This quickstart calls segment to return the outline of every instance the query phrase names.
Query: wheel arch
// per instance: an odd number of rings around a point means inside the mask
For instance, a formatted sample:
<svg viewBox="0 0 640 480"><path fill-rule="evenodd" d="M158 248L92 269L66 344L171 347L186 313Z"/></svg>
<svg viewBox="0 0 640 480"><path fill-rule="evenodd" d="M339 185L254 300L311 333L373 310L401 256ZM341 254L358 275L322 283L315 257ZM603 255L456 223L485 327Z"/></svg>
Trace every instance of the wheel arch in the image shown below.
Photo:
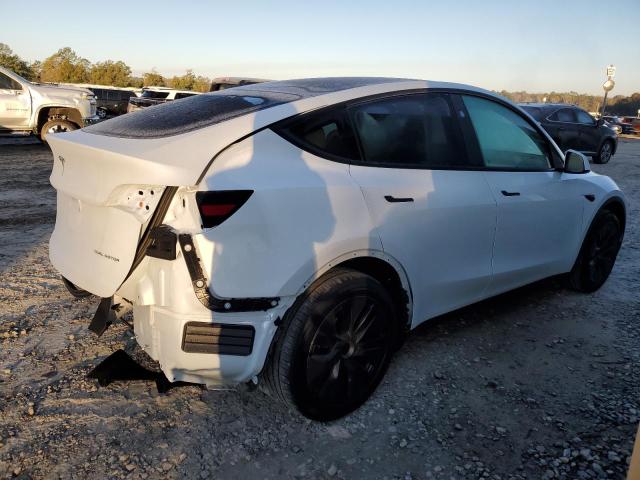
<svg viewBox="0 0 640 480"><path fill-rule="evenodd" d="M49 119L54 118L62 117L75 124L81 129L83 124L81 112L77 109L71 107L51 106L43 106L38 110L36 118L36 133L40 132L42 127Z"/></svg>
<svg viewBox="0 0 640 480"><path fill-rule="evenodd" d="M392 257L378 250L367 250L350 252L340 256L319 268L301 287L296 297L302 295L312 283L324 275L337 268L348 268L371 276L380 282L391 294L403 327L408 330L411 324L413 309L413 295L408 277L402 265Z"/></svg>
<svg viewBox="0 0 640 480"><path fill-rule="evenodd" d="M622 228L622 232L624 233L626 225L626 207L623 201L619 197L615 196L610 198L603 203L598 210L598 212L606 209L610 211L616 215L621 224Z"/></svg>

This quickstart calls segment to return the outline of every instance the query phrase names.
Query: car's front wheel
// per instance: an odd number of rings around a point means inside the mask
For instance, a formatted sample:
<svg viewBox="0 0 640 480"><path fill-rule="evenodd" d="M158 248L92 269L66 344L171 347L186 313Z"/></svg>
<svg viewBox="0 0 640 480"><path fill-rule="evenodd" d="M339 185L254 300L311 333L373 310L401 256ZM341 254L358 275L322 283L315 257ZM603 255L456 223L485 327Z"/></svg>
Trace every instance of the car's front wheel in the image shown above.
<svg viewBox="0 0 640 480"><path fill-rule="evenodd" d="M609 162L613 154L613 143L610 139L603 142L600 150L595 158L595 162L599 164L605 164Z"/></svg>
<svg viewBox="0 0 640 480"><path fill-rule="evenodd" d="M575 264L569 275L569 286L578 291L589 293L597 290L605 283L613 268L622 242L623 230L620 222L617 216L609 210L602 210L596 215L586 236Z"/></svg>
<svg viewBox="0 0 640 480"><path fill-rule="evenodd" d="M309 418L322 421L337 419L357 409L369 398L381 380L389 364L397 338L398 328L392 300L385 288L373 277L359 272L346 269L336 269L318 280L298 300L286 315L281 334L277 338L263 377L268 392L277 397Z"/></svg>
<svg viewBox="0 0 640 480"><path fill-rule="evenodd" d="M46 122L42 127L40 131L40 138L42 142L46 143L48 141L46 139L48 135L57 133L73 131L79 127L77 125L69 121L61 119L53 119Z"/></svg>

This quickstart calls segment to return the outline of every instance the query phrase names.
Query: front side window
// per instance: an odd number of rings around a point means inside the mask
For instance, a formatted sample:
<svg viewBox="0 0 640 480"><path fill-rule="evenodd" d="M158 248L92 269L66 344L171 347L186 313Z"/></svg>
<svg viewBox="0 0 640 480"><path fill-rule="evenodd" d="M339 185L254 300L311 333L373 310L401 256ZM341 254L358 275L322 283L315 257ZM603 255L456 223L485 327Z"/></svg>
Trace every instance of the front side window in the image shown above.
<svg viewBox="0 0 640 480"><path fill-rule="evenodd" d="M11 90L22 90L22 86L17 82L8 76L2 73L0 73L0 89Z"/></svg>
<svg viewBox="0 0 640 480"><path fill-rule="evenodd" d="M358 160L359 156L355 137L344 108L337 108L316 114L308 115L297 121L283 131L286 136L298 143L302 148L321 155L326 154L348 160Z"/></svg>
<svg viewBox="0 0 640 480"><path fill-rule="evenodd" d="M493 101L473 96L463 96L463 100L466 107L480 147L485 166L494 169L533 171L542 171L550 169L550 165L546 152L548 148L547 143L542 135L527 121L521 116L512 110Z"/></svg>
<svg viewBox="0 0 640 480"><path fill-rule="evenodd" d="M583 124L592 125L595 123L593 117L586 112L582 110L576 109L575 111L577 119L578 122Z"/></svg>
<svg viewBox="0 0 640 480"><path fill-rule="evenodd" d="M564 108L555 112L549 116L549 120L558 122L571 123L576 123L576 118L572 109L568 108Z"/></svg>
<svg viewBox="0 0 640 480"><path fill-rule="evenodd" d="M466 155L463 148L453 110L446 94L435 93L433 94L418 94L375 101L352 107L350 112L356 132L359 138L364 162L370 165L393 167L426 168L454 168L467 166Z"/></svg>

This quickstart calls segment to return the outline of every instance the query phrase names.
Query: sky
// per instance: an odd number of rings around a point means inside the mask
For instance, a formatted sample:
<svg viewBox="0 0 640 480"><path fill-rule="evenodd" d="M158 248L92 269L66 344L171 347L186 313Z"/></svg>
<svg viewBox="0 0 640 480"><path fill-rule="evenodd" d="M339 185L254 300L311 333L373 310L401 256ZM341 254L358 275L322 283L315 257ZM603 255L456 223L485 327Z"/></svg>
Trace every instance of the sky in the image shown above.
<svg viewBox="0 0 640 480"><path fill-rule="evenodd" d="M0 40L28 61L45 58L67 45L89 61L124 60L136 75L154 69L167 76L180 75L190 68L199 76L244 76L277 79L329 76L388 76L461 82L493 90L562 91L601 94L607 64L617 66L613 95L640 91L640 0L496 0L412 1L408 0L236 1L128 1L114 0L95 2L69 0L62 2L31 0L19 8L11 8L11 22L2 21Z"/></svg>

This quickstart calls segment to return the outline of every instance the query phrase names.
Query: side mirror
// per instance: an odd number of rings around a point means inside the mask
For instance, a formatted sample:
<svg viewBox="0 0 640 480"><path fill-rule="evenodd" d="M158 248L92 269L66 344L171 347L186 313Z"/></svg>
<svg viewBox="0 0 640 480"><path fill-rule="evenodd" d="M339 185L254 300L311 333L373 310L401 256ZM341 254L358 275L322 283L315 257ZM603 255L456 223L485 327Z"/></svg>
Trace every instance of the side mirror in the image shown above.
<svg viewBox="0 0 640 480"><path fill-rule="evenodd" d="M604 125L605 121L602 117L597 120L596 121L596 126L599 127L603 125Z"/></svg>
<svg viewBox="0 0 640 480"><path fill-rule="evenodd" d="M590 166L588 158L583 154L577 151L573 150L567 150L565 157L564 173L581 174L588 173L590 170Z"/></svg>

